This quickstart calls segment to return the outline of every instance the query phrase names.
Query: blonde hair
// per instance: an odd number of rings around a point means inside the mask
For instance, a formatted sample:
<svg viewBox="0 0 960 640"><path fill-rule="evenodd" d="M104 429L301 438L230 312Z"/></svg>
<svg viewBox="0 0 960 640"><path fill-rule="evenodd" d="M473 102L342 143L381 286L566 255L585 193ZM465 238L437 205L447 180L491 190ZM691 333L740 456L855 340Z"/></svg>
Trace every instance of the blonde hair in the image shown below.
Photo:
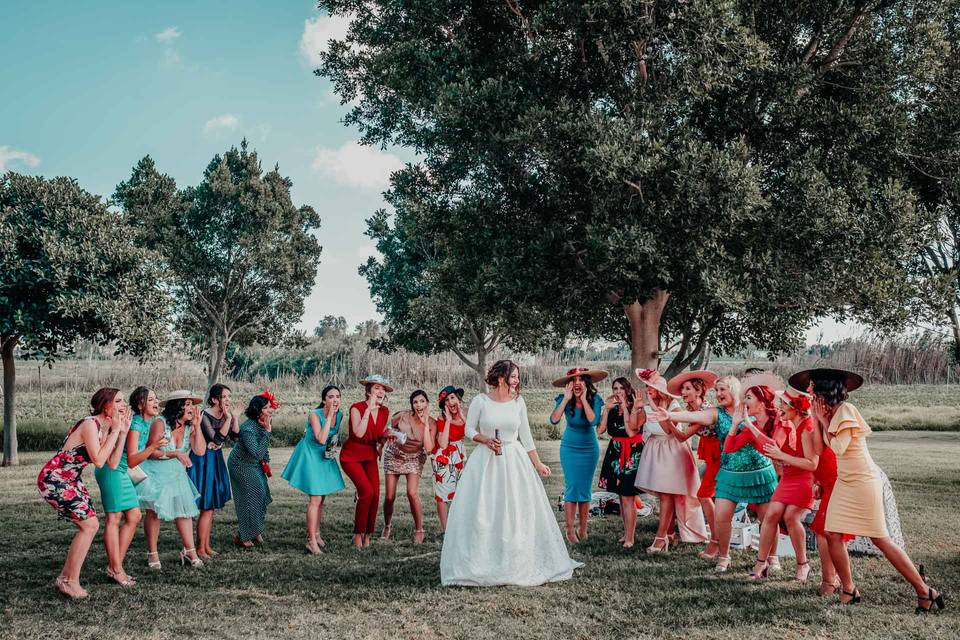
<svg viewBox="0 0 960 640"><path fill-rule="evenodd" d="M717 380L717 384L724 384L729 388L730 392L734 399L735 403L739 401L741 393L741 383L739 379L732 375L727 375Z"/></svg>

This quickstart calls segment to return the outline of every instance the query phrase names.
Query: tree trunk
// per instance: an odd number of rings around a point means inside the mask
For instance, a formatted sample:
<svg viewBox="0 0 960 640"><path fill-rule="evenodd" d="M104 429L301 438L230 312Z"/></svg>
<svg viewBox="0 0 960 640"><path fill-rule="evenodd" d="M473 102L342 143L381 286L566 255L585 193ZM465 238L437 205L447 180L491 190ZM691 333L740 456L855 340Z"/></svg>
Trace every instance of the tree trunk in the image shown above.
<svg viewBox="0 0 960 640"><path fill-rule="evenodd" d="M18 453L16 427L15 402L15 373L14 350L19 340L19 336L12 335L0 338L0 353L2 353L3 373L3 387L4 401L3 424L4 429L2 466L18 465Z"/></svg>
<svg viewBox="0 0 960 640"><path fill-rule="evenodd" d="M660 323L665 306L671 294L665 290L656 289L648 300L642 303L638 301L625 305L624 310L630 327L631 369L642 368L659 368L659 353Z"/></svg>
<svg viewBox="0 0 960 640"><path fill-rule="evenodd" d="M482 347L478 349L477 356L477 365L475 368L478 378L478 388L481 392L486 391L485 377L486 375L486 364L487 352Z"/></svg>
<svg viewBox="0 0 960 640"><path fill-rule="evenodd" d="M210 345L210 354L208 360L208 373L207 388L209 389L214 384L218 382L222 374L227 344L227 340L226 336L216 335Z"/></svg>

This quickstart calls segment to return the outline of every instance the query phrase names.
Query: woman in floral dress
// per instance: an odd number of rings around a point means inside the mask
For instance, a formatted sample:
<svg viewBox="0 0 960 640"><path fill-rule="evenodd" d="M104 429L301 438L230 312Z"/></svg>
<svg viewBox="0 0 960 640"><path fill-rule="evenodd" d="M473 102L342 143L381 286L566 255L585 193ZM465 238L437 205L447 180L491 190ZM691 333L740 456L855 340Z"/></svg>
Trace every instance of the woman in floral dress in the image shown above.
<svg viewBox="0 0 960 640"><path fill-rule="evenodd" d="M431 464L433 473L435 499L441 531L445 531L449 506L454 497L466 458L464 446L465 426L466 418L462 403L464 389L449 385L439 392L439 408L442 416L430 424L431 428L425 431L424 448L431 452Z"/></svg>
<svg viewBox="0 0 960 640"><path fill-rule="evenodd" d="M598 435L608 432L610 439L601 467L598 488L620 495L620 511L624 526L624 534L621 542L626 549L634 545L637 516L636 497L640 491L635 487L636 475L643 447L641 434L631 435L627 430L625 419L629 419L633 408L634 391L629 381L624 377L619 377L612 382L613 394L606 399L600 422L597 428Z"/></svg>
<svg viewBox="0 0 960 640"><path fill-rule="evenodd" d="M104 388L97 391L91 400L91 415L81 420L71 427L60 450L43 466L37 478L37 485L40 495L55 508L60 517L75 524L79 528L70 545L64 565L55 582L56 590L70 598L85 598L89 594L79 585L79 575L86 556L99 528L99 522L89 493L81 477L82 471L91 463L100 468L111 458L118 447L122 449L125 435L129 427L129 419L125 401L116 388ZM107 431L106 437L101 437L104 427Z"/></svg>

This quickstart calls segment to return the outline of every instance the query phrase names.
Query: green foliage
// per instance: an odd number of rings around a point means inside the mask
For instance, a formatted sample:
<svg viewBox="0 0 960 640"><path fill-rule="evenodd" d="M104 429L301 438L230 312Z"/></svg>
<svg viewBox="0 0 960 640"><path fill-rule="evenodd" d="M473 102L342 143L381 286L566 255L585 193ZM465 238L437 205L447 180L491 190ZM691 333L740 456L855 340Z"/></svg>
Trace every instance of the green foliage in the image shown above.
<svg viewBox="0 0 960 640"><path fill-rule="evenodd" d="M135 232L127 216L110 210L101 198L82 189L73 179L61 177L50 179L6 173L0 179L0 336L18 336L20 347L50 360L70 351L79 339L115 344L118 350L143 357L164 343L168 299L160 288L161 279L154 253L135 246L131 239Z"/></svg>
<svg viewBox="0 0 960 640"><path fill-rule="evenodd" d="M321 221L311 206L294 206L290 194L292 182L280 174L277 167L264 174L256 152L248 150L245 140L238 149L233 147L210 161L198 186L178 191L173 179L158 172L151 158L145 157L134 168L131 179L117 186L115 198L131 218L144 227L141 242L159 251L172 276L168 283L175 297L177 329L203 347L208 357L208 377L211 382L217 379L229 344L277 344L303 314L303 303L313 284L321 250L314 233Z"/></svg>
<svg viewBox="0 0 960 640"><path fill-rule="evenodd" d="M453 255L488 288L471 286L469 298L483 300L483 309L523 309L544 328L622 340L628 333L622 307L666 290L670 295L659 329L662 351L676 349L679 362L693 361L709 342L718 353L732 353L751 343L776 351L794 349L814 317L856 317L887 327L902 325L907 266L933 221L929 209L917 205L917 194L901 178L904 163L897 146L917 125L915 97L944 63L939 54L950 25L951 2L783 3L692 1L481 3L462 1L322 0L321 9L353 19L347 38L332 45L319 72L331 78L343 101L355 104L346 119L369 143L409 145L424 157L422 165L395 174L391 195L397 212L393 228L382 214L370 223L373 237L383 238L384 266L368 265L366 273L385 313L399 308L390 330L411 328L408 346L443 332L432 328L439 300L433 274L462 273L447 266Z"/></svg>

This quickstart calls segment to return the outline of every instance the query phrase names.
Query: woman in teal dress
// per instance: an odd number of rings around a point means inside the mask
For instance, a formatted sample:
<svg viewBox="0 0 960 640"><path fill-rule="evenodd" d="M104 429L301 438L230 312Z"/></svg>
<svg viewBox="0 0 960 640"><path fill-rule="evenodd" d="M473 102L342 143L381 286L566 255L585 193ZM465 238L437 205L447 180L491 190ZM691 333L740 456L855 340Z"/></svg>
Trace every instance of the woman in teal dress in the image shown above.
<svg viewBox="0 0 960 640"><path fill-rule="evenodd" d="M129 467L135 467L166 442L162 440L146 445L146 438L141 446L139 433L134 426L144 425L142 415L143 405L151 400L156 405L156 395L145 387L139 387L130 395L128 407L124 407L126 420L132 410L135 415L124 438L105 465L95 470L95 477L99 485L106 518L103 537L108 563L107 576L124 586L133 586L136 579L126 574L123 566L125 557L141 519L138 494L128 471Z"/></svg>
<svg viewBox="0 0 960 640"><path fill-rule="evenodd" d="M603 400L594 387L595 383L607 377L608 372L583 368L574 368L569 370L565 376L554 381L552 386L564 388L564 393L557 396L555 408L550 417L551 424L558 424L562 416L566 416L566 426L560 443L560 460L564 475L564 508L567 540L573 544L587 538L587 520L592 496L593 478L599 459L599 446L595 429L601 419ZM579 528L574 528L575 515L579 515Z"/></svg>
<svg viewBox="0 0 960 640"><path fill-rule="evenodd" d="M143 481L137 487L141 508L146 510L145 529L148 548L148 566L152 569L160 569L158 542L161 521L174 521L183 544L179 557L182 565L188 562L195 568L204 564L197 554L194 542L193 520L199 513L196 501L199 493L185 470L192 464L188 452L201 453L205 447L197 415L201 399L187 390L172 392L161 404L163 414L150 418L149 441L166 439L167 443L151 454L140 466L151 483L142 489Z"/></svg>
<svg viewBox="0 0 960 640"><path fill-rule="evenodd" d="M252 398L245 412L246 419L240 426L240 430L228 460L228 466L234 503L238 520L238 533L234 539L234 545L245 548L252 547L255 543L262 544L267 506L272 502L268 481L270 471L269 462L269 445L272 430L271 419L273 412L279 405L275 397L268 392Z"/></svg>
<svg viewBox="0 0 960 640"><path fill-rule="evenodd" d="M345 485L335 456L340 426L343 415L341 411L341 390L334 385L328 385L322 391L320 405L308 415L304 435L295 448L281 476L293 487L308 495L307 516L307 551L312 554L319 554L325 543L319 534L325 496L343 489Z"/></svg>

